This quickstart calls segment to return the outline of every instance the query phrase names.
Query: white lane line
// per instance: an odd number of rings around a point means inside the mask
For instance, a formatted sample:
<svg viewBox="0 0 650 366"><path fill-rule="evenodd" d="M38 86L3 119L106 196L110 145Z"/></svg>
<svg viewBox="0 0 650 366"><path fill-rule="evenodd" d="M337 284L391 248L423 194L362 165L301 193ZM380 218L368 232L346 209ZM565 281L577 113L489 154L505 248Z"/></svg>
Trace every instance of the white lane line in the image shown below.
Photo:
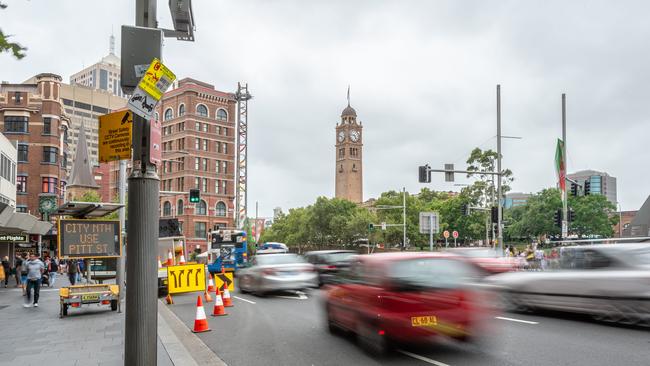
<svg viewBox="0 0 650 366"><path fill-rule="evenodd" d="M531 324L535 325L540 323L538 322L530 321L517 319L505 317L501 317L497 316L498 317L494 317L497 319L509 321L523 323L527 324Z"/></svg>
<svg viewBox="0 0 650 366"><path fill-rule="evenodd" d="M246 299L236 296L232 296L235 298L239 300L241 300L252 304L256 304L256 302Z"/></svg>
<svg viewBox="0 0 650 366"><path fill-rule="evenodd" d="M301 300L307 300L309 299L304 292L299 291L295 291L295 295L299 297L291 296L276 295L275 297L280 298L292 299Z"/></svg>
<svg viewBox="0 0 650 366"><path fill-rule="evenodd" d="M440 366L451 366L447 364L439 361L438 361L419 355L407 351L401 350L397 351L407 356L435 365Z"/></svg>

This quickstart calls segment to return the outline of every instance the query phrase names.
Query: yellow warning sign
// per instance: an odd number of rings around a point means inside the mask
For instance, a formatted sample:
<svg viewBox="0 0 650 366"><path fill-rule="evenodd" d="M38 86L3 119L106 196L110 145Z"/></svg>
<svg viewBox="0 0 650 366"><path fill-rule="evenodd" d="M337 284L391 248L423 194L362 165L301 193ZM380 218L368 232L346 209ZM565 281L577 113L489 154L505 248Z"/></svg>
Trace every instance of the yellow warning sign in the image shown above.
<svg viewBox="0 0 650 366"><path fill-rule="evenodd" d="M99 162L107 162L117 160L126 160L131 158L131 150L132 128L133 114L129 111L119 111L99 117Z"/></svg>
<svg viewBox="0 0 650 366"><path fill-rule="evenodd" d="M167 266L168 282L168 293L170 294L190 292L201 292L206 290L206 284L205 264L190 264L186 265Z"/></svg>
<svg viewBox="0 0 650 366"><path fill-rule="evenodd" d="M224 286L227 286L229 291L234 291L234 287L233 272L229 271L230 272L218 273L214 274L215 280L215 284L219 289L223 290Z"/></svg>
<svg viewBox="0 0 650 366"><path fill-rule="evenodd" d="M157 101L159 101L163 94L176 78L175 74L164 65L161 61L156 58L154 59L148 68L145 74L140 81L139 87Z"/></svg>

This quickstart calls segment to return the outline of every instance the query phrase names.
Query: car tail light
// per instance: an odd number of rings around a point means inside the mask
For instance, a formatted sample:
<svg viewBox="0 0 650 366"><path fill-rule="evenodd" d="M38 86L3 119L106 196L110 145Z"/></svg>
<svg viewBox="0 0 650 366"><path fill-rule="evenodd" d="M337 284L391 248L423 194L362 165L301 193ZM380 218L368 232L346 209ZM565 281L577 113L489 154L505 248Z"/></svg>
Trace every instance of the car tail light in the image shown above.
<svg viewBox="0 0 650 366"><path fill-rule="evenodd" d="M71 306L76 308L79 307L80 307L80 303L76 302L78 303L72 303Z"/></svg>
<svg viewBox="0 0 650 366"><path fill-rule="evenodd" d="M110 304L110 301L108 300L103 300L102 299L101 304L106 305Z"/></svg>
<svg viewBox="0 0 650 366"><path fill-rule="evenodd" d="M336 269L337 267L333 265L329 265L324 268L328 269Z"/></svg>
<svg viewBox="0 0 650 366"><path fill-rule="evenodd" d="M383 330L379 330L378 333L378 335L382 336L385 335L385 331Z"/></svg>

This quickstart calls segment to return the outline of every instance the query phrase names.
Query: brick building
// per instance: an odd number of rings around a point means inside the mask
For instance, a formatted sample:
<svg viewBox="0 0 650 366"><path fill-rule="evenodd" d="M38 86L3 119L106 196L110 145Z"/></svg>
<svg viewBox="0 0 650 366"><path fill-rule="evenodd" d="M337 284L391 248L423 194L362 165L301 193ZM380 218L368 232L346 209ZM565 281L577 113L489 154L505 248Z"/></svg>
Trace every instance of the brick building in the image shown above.
<svg viewBox="0 0 650 366"><path fill-rule="evenodd" d="M234 227L234 220L236 133L236 102L233 94L215 90L214 86L189 78L179 80L177 87L165 93L157 107L156 117L162 119L162 139L163 163L159 171L161 181L160 188L160 218L178 218L187 241L187 249L193 249L199 244L203 252L207 249L209 231L216 225L222 227ZM201 190L201 201L197 204L189 204L189 191L193 187Z"/></svg>

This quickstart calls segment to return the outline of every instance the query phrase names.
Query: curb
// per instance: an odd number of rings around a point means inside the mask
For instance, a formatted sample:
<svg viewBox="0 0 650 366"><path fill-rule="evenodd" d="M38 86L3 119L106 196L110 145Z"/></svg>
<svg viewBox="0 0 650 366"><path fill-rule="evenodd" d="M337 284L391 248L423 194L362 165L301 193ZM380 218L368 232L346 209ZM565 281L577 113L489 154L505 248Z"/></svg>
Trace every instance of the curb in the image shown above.
<svg viewBox="0 0 650 366"><path fill-rule="evenodd" d="M184 324L172 311L168 309L162 301L158 300L158 335L174 366L189 366L210 365L227 366L227 364L222 360L211 350L193 333Z"/></svg>

